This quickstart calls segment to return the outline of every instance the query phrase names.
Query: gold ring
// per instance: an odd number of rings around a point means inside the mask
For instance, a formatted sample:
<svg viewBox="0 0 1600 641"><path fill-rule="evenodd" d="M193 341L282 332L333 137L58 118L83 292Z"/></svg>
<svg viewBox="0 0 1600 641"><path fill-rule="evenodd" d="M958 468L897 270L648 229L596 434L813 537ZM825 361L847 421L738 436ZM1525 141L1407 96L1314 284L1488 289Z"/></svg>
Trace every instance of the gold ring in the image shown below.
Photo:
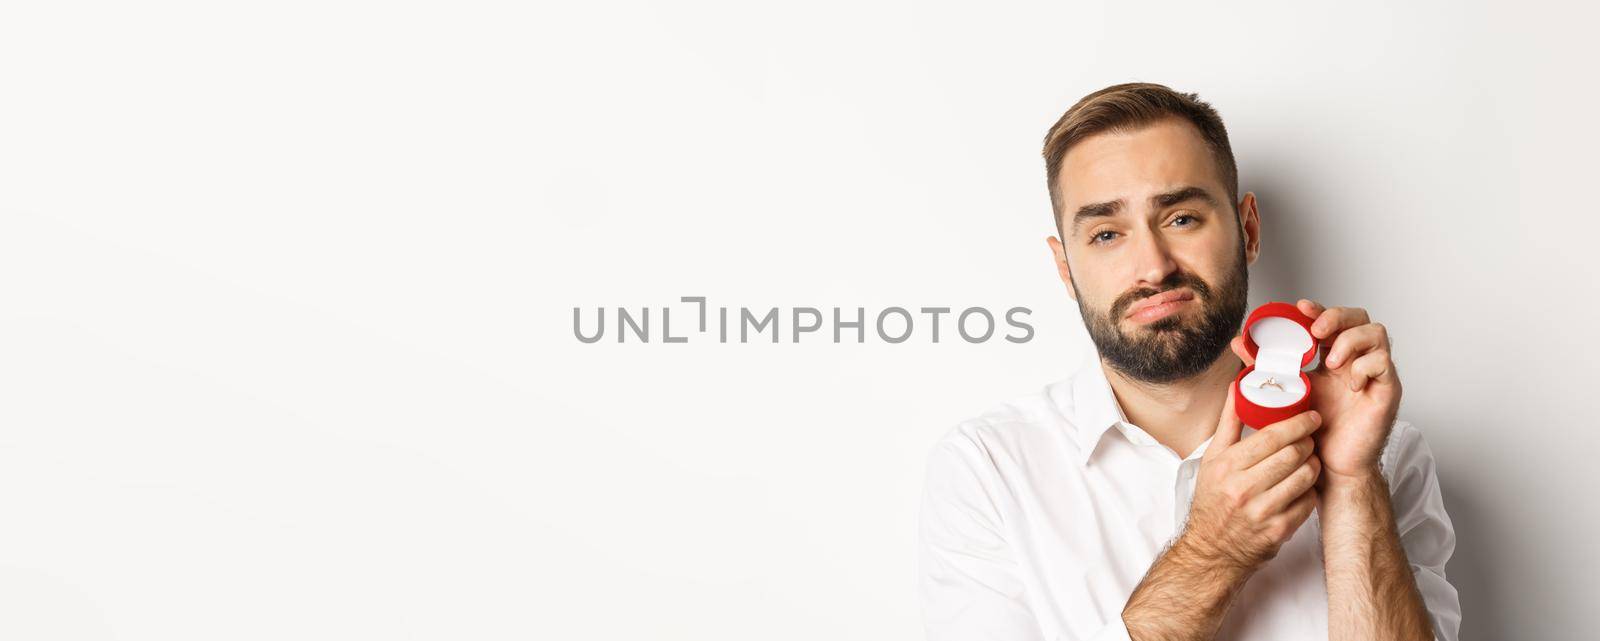
<svg viewBox="0 0 1600 641"><path fill-rule="evenodd" d="M1265 389L1270 386L1276 388L1280 391L1286 391L1283 385L1270 375L1265 381L1258 385L1258 389Z"/></svg>

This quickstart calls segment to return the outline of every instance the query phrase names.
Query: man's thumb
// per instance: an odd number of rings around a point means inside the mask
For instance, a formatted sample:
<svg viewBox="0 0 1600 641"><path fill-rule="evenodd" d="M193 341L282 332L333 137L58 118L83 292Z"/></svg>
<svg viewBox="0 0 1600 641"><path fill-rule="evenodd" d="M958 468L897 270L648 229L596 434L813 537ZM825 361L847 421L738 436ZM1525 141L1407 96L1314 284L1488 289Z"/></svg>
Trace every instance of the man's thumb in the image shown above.
<svg viewBox="0 0 1600 641"><path fill-rule="evenodd" d="M1207 455L1211 454L1234 444L1239 440L1242 428L1242 423L1236 413L1234 399L1237 380L1230 383L1222 410L1211 442L1206 451Z"/></svg>

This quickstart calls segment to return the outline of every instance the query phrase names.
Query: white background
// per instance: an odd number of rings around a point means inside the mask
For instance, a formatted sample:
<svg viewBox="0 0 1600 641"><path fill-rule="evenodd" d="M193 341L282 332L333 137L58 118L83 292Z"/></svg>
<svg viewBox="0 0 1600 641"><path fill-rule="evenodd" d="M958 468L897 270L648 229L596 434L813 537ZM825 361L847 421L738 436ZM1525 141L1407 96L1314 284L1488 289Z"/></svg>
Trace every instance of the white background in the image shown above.
<svg viewBox="0 0 1600 641"><path fill-rule="evenodd" d="M955 422L1060 378L1089 344L1042 240L1052 231L1038 147L1047 127L1079 96L1115 81L1157 81L1211 100L1228 122L1244 188L1260 197L1266 240L1252 275L1251 303L1298 297L1365 307L1391 330L1406 394L1401 416L1422 427L1436 455L1460 545L1448 572L1463 594L1466 640L1582 638L1596 589L1592 357L1596 143L1593 16L1559 12L1553 3L1290 4L721 2L648 3L317 2L6 3L0 17L0 637L11 639L919 639L914 525L925 452ZM572 336L572 307L679 307L680 295L746 307L1030 306L1037 335L1029 344L942 342L769 344L581 344Z"/></svg>

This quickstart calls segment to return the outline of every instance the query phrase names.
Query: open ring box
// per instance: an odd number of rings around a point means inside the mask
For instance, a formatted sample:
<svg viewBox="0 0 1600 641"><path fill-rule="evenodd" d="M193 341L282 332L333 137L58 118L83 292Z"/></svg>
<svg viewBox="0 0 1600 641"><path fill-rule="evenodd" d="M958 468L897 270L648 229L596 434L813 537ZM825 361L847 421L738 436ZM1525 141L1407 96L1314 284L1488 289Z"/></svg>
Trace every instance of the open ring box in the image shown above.
<svg viewBox="0 0 1600 641"><path fill-rule="evenodd" d="M1307 410L1310 405L1310 380L1302 370L1318 352L1318 341L1309 331L1313 321L1291 303L1269 302L1255 309L1247 318L1243 331L1247 351L1255 360L1254 365L1243 368L1236 378L1234 402L1236 413L1244 424L1259 429ZM1270 377L1276 385L1263 387Z"/></svg>

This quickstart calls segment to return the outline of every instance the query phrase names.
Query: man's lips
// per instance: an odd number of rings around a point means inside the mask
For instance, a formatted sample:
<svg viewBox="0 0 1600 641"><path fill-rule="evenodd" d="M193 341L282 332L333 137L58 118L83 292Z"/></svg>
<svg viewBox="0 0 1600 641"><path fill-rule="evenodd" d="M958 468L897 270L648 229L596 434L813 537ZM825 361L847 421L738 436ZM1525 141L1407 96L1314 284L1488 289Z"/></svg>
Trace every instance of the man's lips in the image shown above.
<svg viewBox="0 0 1600 641"><path fill-rule="evenodd" d="M1146 298L1131 306L1125 317L1133 317L1143 310L1166 304L1193 299L1193 292L1186 289L1171 290Z"/></svg>

